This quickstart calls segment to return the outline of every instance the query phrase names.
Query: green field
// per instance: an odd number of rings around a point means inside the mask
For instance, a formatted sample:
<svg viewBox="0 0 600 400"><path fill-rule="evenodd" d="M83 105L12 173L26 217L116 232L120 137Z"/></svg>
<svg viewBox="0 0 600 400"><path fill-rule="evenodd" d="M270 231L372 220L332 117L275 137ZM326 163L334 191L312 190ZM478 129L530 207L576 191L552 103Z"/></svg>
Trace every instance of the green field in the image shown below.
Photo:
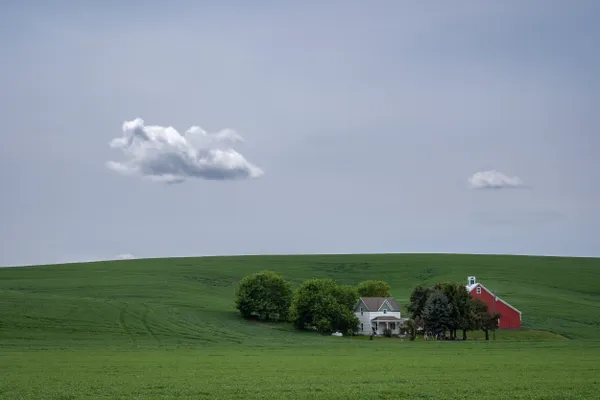
<svg viewBox="0 0 600 400"><path fill-rule="evenodd" d="M546 257L412 254L400 255L257 256L136 260L0 269L0 399L187 399L210 398L239 399L390 399L405 398L418 399L457 398L533 399L597 398L600 391L600 259ZM404 311L411 288L418 284L431 284L445 279L466 282L467 275L473 275L523 312L523 331L498 331L496 341L484 342L482 333L471 333L469 342L413 342L397 339L339 338L296 332L287 325L261 324L242 321L232 307L235 284L244 275L263 269L272 269L296 284L311 277L331 277L341 283L354 284L367 279L382 279L389 282Z"/></svg>

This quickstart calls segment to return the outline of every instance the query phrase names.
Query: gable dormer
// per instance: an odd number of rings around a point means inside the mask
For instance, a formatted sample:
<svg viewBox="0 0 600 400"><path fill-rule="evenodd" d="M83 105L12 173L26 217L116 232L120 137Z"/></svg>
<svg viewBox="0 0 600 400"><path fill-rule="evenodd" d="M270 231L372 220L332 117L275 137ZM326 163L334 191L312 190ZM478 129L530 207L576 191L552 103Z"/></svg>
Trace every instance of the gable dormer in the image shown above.
<svg viewBox="0 0 600 400"><path fill-rule="evenodd" d="M383 312L384 314L388 312L393 312L394 310L391 306L388 301L384 301L381 305L377 311L379 312Z"/></svg>

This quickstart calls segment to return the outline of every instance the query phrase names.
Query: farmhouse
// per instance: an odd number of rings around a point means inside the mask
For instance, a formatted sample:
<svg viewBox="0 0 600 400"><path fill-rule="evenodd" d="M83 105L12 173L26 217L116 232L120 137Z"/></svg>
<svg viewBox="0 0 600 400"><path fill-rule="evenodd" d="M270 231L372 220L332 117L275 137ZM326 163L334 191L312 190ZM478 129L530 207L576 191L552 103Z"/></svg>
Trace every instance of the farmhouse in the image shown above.
<svg viewBox="0 0 600 400"><path fill-rule="evenodd" d="M521 327L521 312L513 306L497 296L483 285L477 282L475 276L469 276L466 288L472 298L476 298L486 303L491 311L495 311L501 314L499 325L500 329L517 329Z"/></svg>
<svg viewBox="0 0 600 400"><path fill-rule="evenodd" d="M394 298L388 297L360 297L354 308L354 312L359 320L358 333L362 335L369 335L372 333L379 335L383 335L385 330L389 328L393 335L400 333L400 328L405 320L401 318L400 307Z"/></svg>

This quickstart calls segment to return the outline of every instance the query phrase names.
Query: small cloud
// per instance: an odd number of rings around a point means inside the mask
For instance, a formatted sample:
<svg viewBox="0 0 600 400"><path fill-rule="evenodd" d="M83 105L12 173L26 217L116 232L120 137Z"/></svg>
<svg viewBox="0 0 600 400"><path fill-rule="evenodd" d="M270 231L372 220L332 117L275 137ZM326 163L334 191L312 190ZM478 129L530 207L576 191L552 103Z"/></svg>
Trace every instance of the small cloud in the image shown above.
<svg viewBox="0 0 600 400"><path fill-rule="evenodd" d="M134 259L137 258L133 255L128 253L124 254L121 254L117 256L117 259L122 260Z"/></svg>
<svg viewBox="0 0 600 400"><path fill-rule="evenodd" d="M524 184L522 180L518 177L510 177L496 170L485 171L477 172L468 179L471 188L478 189L490 189L511 188L522 187Z"/></svg>
<svg viewBox="0 0 600 400"><path fill-rule="evenodd" d="M175 183L182 182L189 178L212 180L236 180L257 178L263 175L262 169L248 162L243 155L231 148L228 144L243 142L243 138L236 132L230 129L225 129L215 133L209 133L197 126L192 126L182 135L172 127L146 126L141 118L123 122L123 135L110 141L110 146L123 152L128 159L122 162L110 161L106 163L108 168L123 175L143 178L158 182Z"/></svg>

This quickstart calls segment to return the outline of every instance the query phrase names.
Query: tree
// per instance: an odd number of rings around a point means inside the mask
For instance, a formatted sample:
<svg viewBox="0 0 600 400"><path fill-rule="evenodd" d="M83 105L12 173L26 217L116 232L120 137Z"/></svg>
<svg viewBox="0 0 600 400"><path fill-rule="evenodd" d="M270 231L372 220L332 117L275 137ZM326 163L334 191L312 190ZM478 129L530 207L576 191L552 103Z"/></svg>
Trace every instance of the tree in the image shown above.
<svg viewBox="0 0 600 400"><path fill-rule="evenodd" d="M485 340L489 340L489 332L497 330L499 326L498 322L502 314L496 312L490 311L488 305L482 301L477 299L473 302L475 303L476 317L476 324L478 328L485 332Z"/></svg>
<svg viewBox="0 0 600 400"><path fill-rule="evenodd" d="M471 310L471 298L466 288L462 284L455 282L444 282L435 284L434 288L443 292L452 306L452 311L449 320L448 327L450 331L450 338L455 339L457 335L456 333L458 329L469 324L467 324ZM463 329L463 338L466 338L466 331Z"/></svg>
<svg viewBox="0 0 600 400"><path fill-rule="evenodd" d="M337 300L347 308L352 311L356 303L359 298L359 294L356 288L352 286L348 285L337 285L337 283L333 289L333 294Z"/></svg>
<svg viewBox="0 0 600 400"><path fill-rule="evenodd" d="M390 293L391 287L387 282L380 280L369 280L359 283L357 290L360 296L365 297L390 297Z"/></svg>
<svg viewBox="0 0 600 400"><path fill-rule="evenodd" d="M415 340L416 336L417 329L417 325L416 321L412 319L407 319L409 320L406 320L403 327L407 332L410 336L410 341Z"/></svg>
<svg viewBox="0 0 600 400"><path fill-rule="evenodd" d="M287 319L292 296L292 289L290 283L274 272L266 270L247 276L240 280L236 289L235 296L235 306L244 318L256 318L260 320L266 320L279 321Z"/></svg>
<svg viewBox="0 0 600 400"><path fill-rule="evenodd" d="M348 286L341 286L331 279L311 279L302 283L296 290L293 296L290 309L290 320L299 329L314 329L322 333L330 333L336 331L340 331L344 333L357 332L359 321L353 312L353 308L358 298L358 293L356 289Z"/></svg>
<svg viewBox="0 0 600 400"><path fill-rule="evenodd" d="M451 322L452 306L447 297L441 290L434 289L428 297L424 307L422 316L425 324L426 329L431 330L434 335L443 333L449 326Z"/></svg>
<svg viewBox="0 0 600 400"><path fill-rule="evenodd" d="M413 289L410 298L410 302L407 309L410 314L412 319L415 319L422 316L424 308L430 293L432 289L423 285L419 285Z"/></svg>
<svg viewBox="0 0 600 400"><path fill-rule="evenodd" d="M463 335L462 336L463 340L467 340L467 331L474 331L479 329L478 321L478 317L476 305L473 299L469 295L469 297L463 307L459 323L458 328L462 330Z"/></svg>

